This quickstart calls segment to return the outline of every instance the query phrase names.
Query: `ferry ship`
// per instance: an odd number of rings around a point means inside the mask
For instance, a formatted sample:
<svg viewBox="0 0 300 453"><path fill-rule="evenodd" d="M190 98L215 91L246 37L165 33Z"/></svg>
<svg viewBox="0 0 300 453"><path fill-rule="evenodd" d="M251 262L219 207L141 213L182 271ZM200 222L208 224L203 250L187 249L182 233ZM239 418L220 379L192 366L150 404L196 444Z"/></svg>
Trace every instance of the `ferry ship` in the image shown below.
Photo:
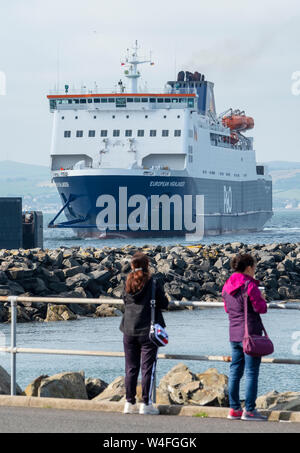
<svg viewBox="0 0 300 453"><path fill-rule="evenodd" d="M84 87L73 93L67 84L63 92L57 91L48 95L50 109L54 117L51 151L51 165L52 177L62 200L62 208L49 224L50 228L72 228L80 237L177 236L195 232L200 224L204 235L215 235L238 232L252 232L260 230L272 215L272 180L265 165L257 163L252 137L244 135L254 127L254 120L242 111L230 109L218 115L216 111L213 82L208 81L200 72L179 71L177 79L166 82L162 93L139 88L140 71L138 67L142 64L154 65L151 59L139 59L137 41L121 65L125 69L126 85L121 79L111 92L103 92L96 87L90 91ZM59 221L59 216L64 212L67 220Z"/></svg>

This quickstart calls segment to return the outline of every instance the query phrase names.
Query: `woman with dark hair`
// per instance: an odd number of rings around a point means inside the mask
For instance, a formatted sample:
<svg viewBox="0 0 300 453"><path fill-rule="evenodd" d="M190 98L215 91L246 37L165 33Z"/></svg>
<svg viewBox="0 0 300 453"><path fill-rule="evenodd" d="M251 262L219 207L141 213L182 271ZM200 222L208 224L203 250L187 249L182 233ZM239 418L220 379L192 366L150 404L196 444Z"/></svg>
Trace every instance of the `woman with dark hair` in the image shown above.
<svg viewBox="0 0 300 453"><path fill-rule="evenodd" d="M232 350L232 361L230 366L229 385L229 395L230 409L228 418L256 421L265 421L267 418L261 415L256 409L256 402L258 387L258 380L261 357L253 357L244 353L242 344L245 328L244 301L243 294L247 290L248 300L247 310L248 316L248 327L250 335L262 335L262 325L260 314L267 313L267 305L258 287L259 283L254 277L256 269L256 260L249 254L241 254L234 257L231 262L231 266L234 272L224 285L222 294L224 302L224 307L229 316L229 331ZM245 371L246 375L246 397L244 410L242 410L239 395L240 381Z"/></svg>
<svg viewBox="0 0 300 453"><path fill-rule="evenodd" d="M153 386L153 380L155 373L158 347L149 339L151 320L151 307L150 302L152 298L152 284L153 280L150 274L149 267L149 260L147 256L141 252L137 252L133 257L131 263L132 272L128 276L123 294L125 309L120 328L124 335L123 339L125 356L125 375L126 401L124 409L124 413L137 413L136 398L136 389L139 372L141 367L142 379L142 395L143 403L140 404L139 413L147 415L159 415L158 409L153 406L151 398ZM160 309L168 308L168 301L160 285L157 284L155 293L156 303L155 322L159 323L162 327L166 326Z"/></svg>

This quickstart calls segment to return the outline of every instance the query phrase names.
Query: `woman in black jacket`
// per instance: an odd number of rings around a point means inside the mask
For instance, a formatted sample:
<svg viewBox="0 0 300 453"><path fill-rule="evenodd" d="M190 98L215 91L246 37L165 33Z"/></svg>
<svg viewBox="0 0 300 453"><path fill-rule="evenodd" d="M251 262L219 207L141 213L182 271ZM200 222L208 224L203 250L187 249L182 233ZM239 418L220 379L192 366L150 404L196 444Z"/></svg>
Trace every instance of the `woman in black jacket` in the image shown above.
<svg viewBox="0 0 300 453"><path fill-rule="evenodd" d="M126 401L124 409L124 413L137 413L136 400L136 389L139 372L141 367L142 377L142 393L143 403L140 404L139 414L159 415L158 409L153 406L151 398L156 365L158 348L149 338L151 319L151 307L150 302L152 298L152 278L149 271L149 260L147 256L141 252L137 252L132 259L131 265L132 271L127 278L126 285L123 295L125 310L120 327L124 335L123 339L125 356L125 373ZM162 327L166 326L160 309L168 308L168 301L160 285L156 286L156 305L155 322L159 323Z"/></svg>

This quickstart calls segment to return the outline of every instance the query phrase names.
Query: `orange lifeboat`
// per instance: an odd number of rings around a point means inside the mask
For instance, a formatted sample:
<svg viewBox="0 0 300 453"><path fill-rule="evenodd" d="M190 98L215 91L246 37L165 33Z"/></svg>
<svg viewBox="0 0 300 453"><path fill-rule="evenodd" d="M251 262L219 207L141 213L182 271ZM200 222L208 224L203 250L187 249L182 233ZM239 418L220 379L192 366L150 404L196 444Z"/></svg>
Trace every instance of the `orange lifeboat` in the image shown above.
<svg viewBox="0 0 300 453"><path fill-rule="evenodd" d="M254 119L251 117L246 117L247 121L247 130L253 129L254 127Z"/></svg>
<svg viewBox="0 0 300 453"><path fill-rule="evenodd" d="M246 130L248 125L247 121L247 117L242 115L231 115L233 116L225 117L222 121L224 126L228 127L231 130L237 131L241 131Z"/></svg>

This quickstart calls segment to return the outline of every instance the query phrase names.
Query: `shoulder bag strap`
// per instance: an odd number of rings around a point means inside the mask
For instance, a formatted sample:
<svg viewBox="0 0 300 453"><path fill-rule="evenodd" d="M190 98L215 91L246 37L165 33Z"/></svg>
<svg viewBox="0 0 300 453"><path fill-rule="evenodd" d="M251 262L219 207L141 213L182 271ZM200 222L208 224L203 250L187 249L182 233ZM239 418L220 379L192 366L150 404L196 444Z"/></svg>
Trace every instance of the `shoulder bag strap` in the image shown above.
<svg viewBox="0 0 300 453"><path fill-rule="evenodd" d="M244 313L245 327L244 336L247 337L249 336L248 327L248 289L248 282L246 282L245 285L243 294L244 306Z"/></svg>
<svg viewBox="0 0 300 453"><path fill-rule="evenodd" d="M249 282L246 282L245 284L243 296L244 298L244 306L245 324L245 337L249 337L248 326L248 288ZM260 318L262 329L266 337L268 337L267 331L266 330L261 319L262 318Z"/></svg>
<svg viewBox="0 0 300 453"><path fill-rule="evenodd" d="M153 277L152 284L152 297L150 302L151 306L151 325L154 325L155 323L155 317L156 297L156 281Z"/></svg>

